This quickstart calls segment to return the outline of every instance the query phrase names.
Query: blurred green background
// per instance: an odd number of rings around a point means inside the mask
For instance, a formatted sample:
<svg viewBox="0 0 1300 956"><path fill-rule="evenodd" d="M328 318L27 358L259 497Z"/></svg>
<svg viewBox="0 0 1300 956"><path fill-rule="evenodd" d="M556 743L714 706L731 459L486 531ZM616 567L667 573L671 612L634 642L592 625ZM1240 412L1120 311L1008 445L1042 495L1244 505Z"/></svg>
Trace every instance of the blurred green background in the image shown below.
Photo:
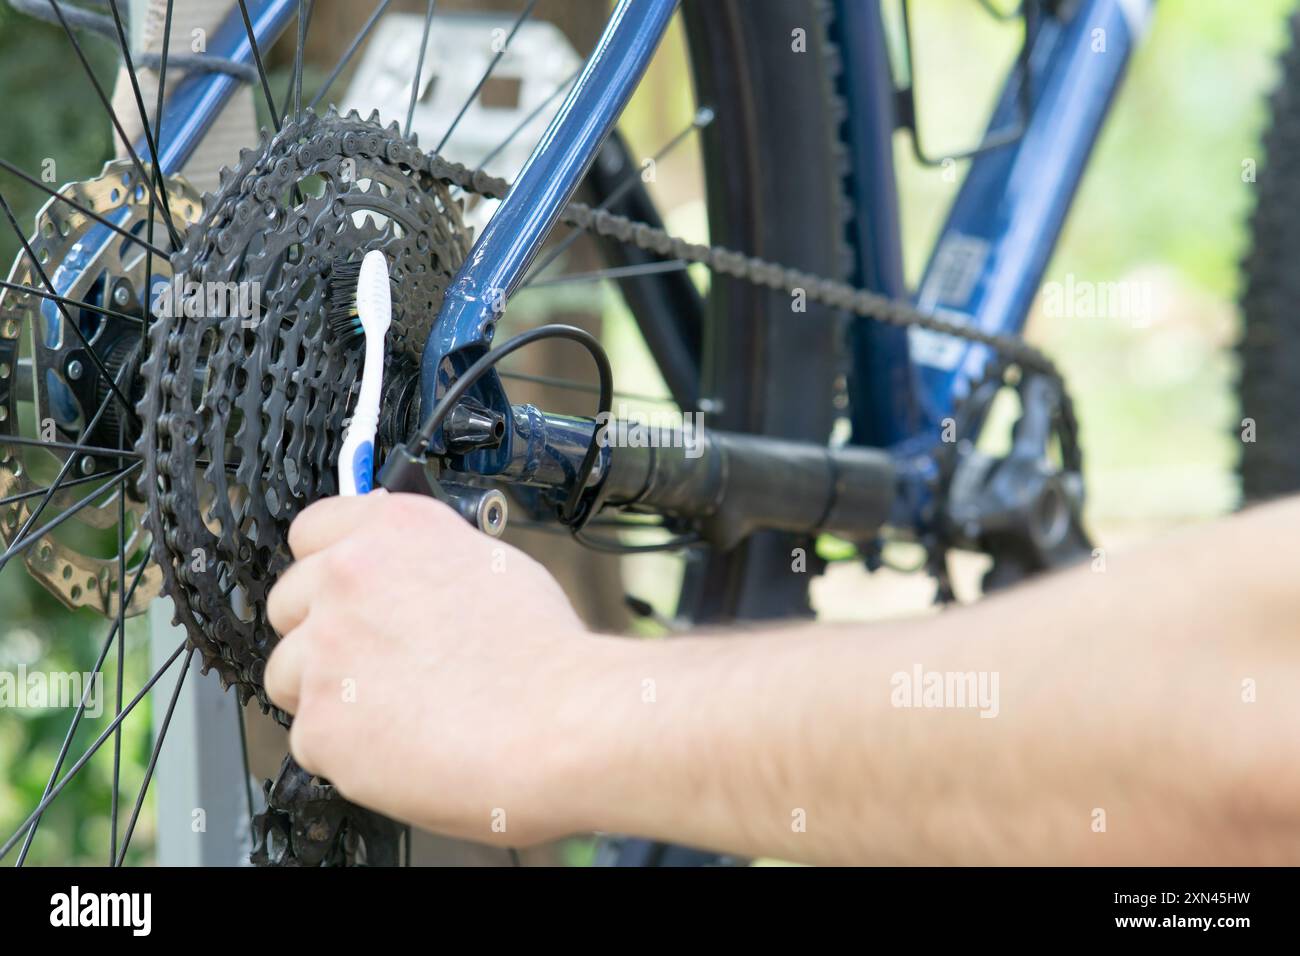
<svg viewBox="0 0 1300 956"><path fill-rule="evenodd" d="M1032 317L1029 335L1059 360L1076 398L1088 458L1089 524L1105 546L1146 537L1169 525L1222 513L1236 504L1234 366L1230 350L1241 321L1234 305L1253 187L1241 177L1243 160L1264 161L1258 145L1292 0L1163 0L1096 151L1046 281L1139 282L1152 291L1150 319ZM7 116L0 128L0 154L28 171L55 156L60 182L93 176L110 152L109 128L59 29L29 19L0 4L0 85ZM935 153L973 143L1019 40L1018 27L995 24L973 0L914 0L922 132ZM93 663L108 626L92 614L70 615L29 580L17 561L0 576L0 671L25 666L83 671ZM37 802L66 730L68 712L7 710L0 715L0 836L8 836ZM32 862L101 862L106 860L112 755L106 748L49 812L32 850ZM679 31L670 37L622 123L635 155L649 155L679 130L694 109ZM923 610L932 591L924 580L885 573L870 579L853 565L836 566L816 587L816 602L828 617L863 617ZM909 143L900 137L898 147L909 275L917 277L956 185L912 162ZM682 149L661 166L652 190L671 228L693 238L703 238L698 156ZM612 292L582 287L603 309L622 390L664 393L625 310ZM149 712L143 706L125 726L123 782L127 814L148 757ZM128 694L146 677L146 631L139 619L128 628ZM627 567L632 593L662 592L667 564L645 561ZM40 204L37 193L0 174L0 188L26 224ZM111 85L116 60L111 43L87 38L85 44L106 84ZM152 858L152 811L147 805L133 844L133 860ZM530 322L554 304L541 296L512 308L516 322ZM84 724L71 750L78 755L106 720ZM0 262L12 263L18 243L0 229ZM115 682L114 653L106 670L106 686Z"/></svg>

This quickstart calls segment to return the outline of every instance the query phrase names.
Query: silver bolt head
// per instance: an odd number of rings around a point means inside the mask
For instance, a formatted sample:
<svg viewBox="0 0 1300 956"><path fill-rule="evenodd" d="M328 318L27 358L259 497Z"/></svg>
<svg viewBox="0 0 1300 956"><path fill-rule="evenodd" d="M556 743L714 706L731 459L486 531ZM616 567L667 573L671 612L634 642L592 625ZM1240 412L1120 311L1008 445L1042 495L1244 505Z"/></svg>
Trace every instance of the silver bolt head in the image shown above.
<svg viewBox="0 0 1300 956"><path fill-rule="evenodd" d="M480 530L493 537L499 537L505 530L508 519L508 503L506 497L501 491L494 489L481 496L477 510L477 524Z"/></svg>

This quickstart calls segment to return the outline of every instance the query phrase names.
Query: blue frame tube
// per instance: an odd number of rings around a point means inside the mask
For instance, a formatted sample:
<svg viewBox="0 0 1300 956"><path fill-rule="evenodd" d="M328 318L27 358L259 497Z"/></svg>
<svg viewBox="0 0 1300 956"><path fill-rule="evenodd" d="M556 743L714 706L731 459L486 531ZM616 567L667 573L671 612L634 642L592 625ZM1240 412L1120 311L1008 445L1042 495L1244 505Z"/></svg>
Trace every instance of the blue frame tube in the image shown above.
<svg viewBox="0 0 1300 956"><path fill-rule="evenodd" d="M946 314L986 332L1014 335L1022 330L1089 157L1132 54L1136 38L1131 17L1150 10L1150 0L1084 0L1065 24L1051 17L1040 17L1038 35L1031 52L1033 111L1021 139L975 158L935 248L916 297L917 306ZM971 381L981 375L991 353L986 346L913 329L908 341L923 418L920 435L936 436L943 418L952 414L956 401L968 393ZM1013 73L989 125L990 130L1005 128L1016 121L1020 83ZM1105 51L1093 48L1100 41Z"/></svg>
<svg viewBox="0 0 1300 956"><path fill-rule="evenodd" d="M1030 59L1033 107L1022 138L974 158L930 259L914 300L918 306L990 332L1014 336L1022 330L1089 158L1154 0L1083 0L1065 22L1041 16ZM854 442L888 445L895 458L899 489L892 526L922 530L928 526L941 425L983 370L992 353L983 345L912 329L905 336L871 323L854 339ZM893 246L888 235L895 223L881 186L870 187L872 175L893 174L881 161L882 120L860 117L880 110L888 77L862 66L879 46L875 31L860 12L846 11L843 37L851 121L860 216L870 221L856 225L863 281L889 284ZM1009 79L987 128L996 131L1014 123L1019 115L1020 84L1015 73ZM874 188L876 202L864 201L863 190ZM1093 49L1100 39L1105 52Z"/></svg>
<svg viewBox="0 0 1300 956"><path fill-rule="evenodd" d="M422 358L422 408L433 409L439 396L461 371L487 350L506 304L642 78L675 10L678 0L620 0L573 88L541 138L507 196L471 250L447 292ZM477 397L498 411L509 414L510 405L494 371L476 385ZM509 457L510 437L496 453L478 453L469 464L474 471L496 473ZM432 450L440 450L440 436L435 436Z"/></svg>

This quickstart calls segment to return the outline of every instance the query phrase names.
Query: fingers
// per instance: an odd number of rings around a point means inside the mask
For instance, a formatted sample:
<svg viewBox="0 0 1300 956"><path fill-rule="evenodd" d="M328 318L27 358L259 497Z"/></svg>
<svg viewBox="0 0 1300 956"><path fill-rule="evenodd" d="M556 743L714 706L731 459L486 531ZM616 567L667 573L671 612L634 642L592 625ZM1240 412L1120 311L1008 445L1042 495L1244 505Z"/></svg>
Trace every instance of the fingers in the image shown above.
<svg viewBox="0 0 1300 956"><path fill-rule="evenodd" d="M279 635L286 636L301 624L309 612L312 602L322 594L326 583L323 575L324 555L314 554L293 563L279 578L267 597L267 619Z"/></svg>
<svg viewBox="0 0 1300 956"><path fill-rule="evenodd" d="M301 559L329 547L352 532L370 524L385 505L389 493L381 490L371 494L356 496L333 496L318 500L302 511L291 524L288 536L288 544L295 558Z"/></svg>
<svg viewBox="0 0 1300 956"><path fill-rule="evenodd" d="M419 495L389 493L381 489L367 495L348 497L338 496L321 499L302 511L290 527L288 543L294 556L301 559L330 547L352 533L380 527L398 527L405 533L413 533L425 522L436 524L443 534L459 532L471 533L471 528L452 508L432 498Z"/></svg>
<svg viewBox="0 0 1300 956"><path fill-rule="evenodd" d="M294 761L302 768L312 774L324 775L325 771L306 742L309 738L309 731L307 725L302 721L295 721L289 730L289 748Z"/></svg>
<svg viewBox="0 0 1300 956"><path fill-rule="evenodd" d="M291 714L296 714L299 709L304 671L310 656L308 636L301 630L282 639L273 651L264 673L264 686L268 696L278 707Z"/></svg>

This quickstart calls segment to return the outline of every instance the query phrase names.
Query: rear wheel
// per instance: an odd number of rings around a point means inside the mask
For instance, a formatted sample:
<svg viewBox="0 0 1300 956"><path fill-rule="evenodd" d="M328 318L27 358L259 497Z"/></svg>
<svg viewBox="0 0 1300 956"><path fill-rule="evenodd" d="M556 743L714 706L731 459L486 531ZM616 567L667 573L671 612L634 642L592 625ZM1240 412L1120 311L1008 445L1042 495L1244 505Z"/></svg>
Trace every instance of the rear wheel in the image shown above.
<svg viewBox="0 0 1300 956"><path fill-rule="evenodd" d="M719 104L717 120L703 135L711 243L842 280L849 269L843 226L850 212L842 181L841 106L834 89L837 54L827 37L829 5L811 0L733 0L687 4L684 8L699 102ZM789 296L715 276L705 324L702 396L716 403L712 427L810 441L826 441L834 421L834 382L842 370L841 327L836 315L820 305L794 314ZM760 533L727 554L711 554L689 573L682 606L698 621L768 618L808 613L808 574L792 571L792 550L811 543L786 534ZM794 52L791 41L797 29L807 36L807 52Z"/></svg>

